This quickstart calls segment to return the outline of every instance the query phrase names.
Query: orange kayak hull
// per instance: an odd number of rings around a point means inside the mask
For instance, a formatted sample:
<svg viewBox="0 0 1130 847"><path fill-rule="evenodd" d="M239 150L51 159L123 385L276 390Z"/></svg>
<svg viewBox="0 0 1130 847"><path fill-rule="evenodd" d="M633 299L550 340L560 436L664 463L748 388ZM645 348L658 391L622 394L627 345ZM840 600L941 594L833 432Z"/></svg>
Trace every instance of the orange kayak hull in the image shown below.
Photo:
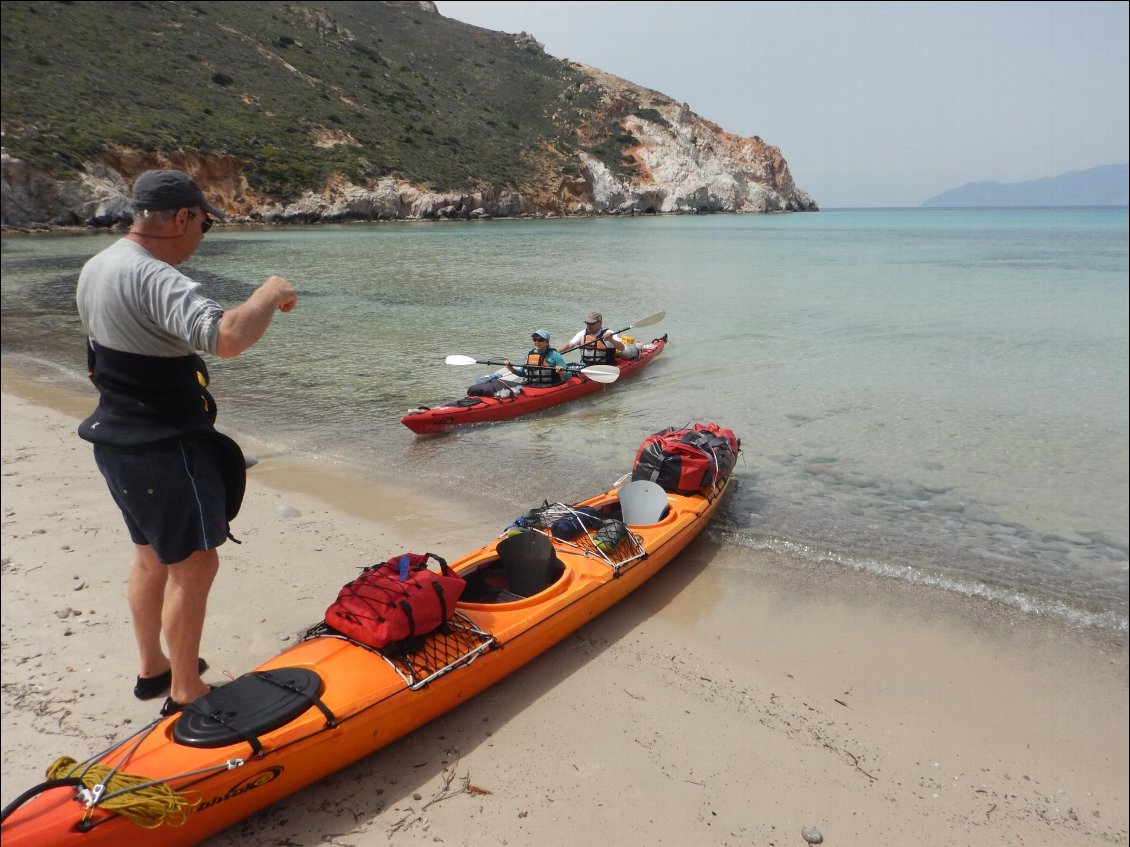
<svg viewBox="0 0 1130 847"><path fill-rule="evenodd" d="M641 553L624 564L610 566L583 537L577 542L558 541L548 533L564 571L556 582L533 596L506 602L458 602L457 615L490 638L480 653L420 685L410 684L386 657L340 637L313 635L255 669L302 668L315 671L323 681L318 696L334 720L312 706L286 724L257 738L263 750L256 756L247 741L216 748L187 747L173 738L177 716L163 719L140 739L102 756L124 773L160 781L196 801L179 826L163 824L149 830L102 806L88 812L72 787L48 788L9 813L0 830L5 847L121 847L173 847L196 844L259 810L381 748L457 706L501 680L633 592L666 565L704 529L730 484L728 479L708 493L688 496L667 493L667 514L657 524L630 527L631 539ZM450 565L467 577L498 562L498 538ZM616 503L616 487L580 504L603 510Z"/></svg>

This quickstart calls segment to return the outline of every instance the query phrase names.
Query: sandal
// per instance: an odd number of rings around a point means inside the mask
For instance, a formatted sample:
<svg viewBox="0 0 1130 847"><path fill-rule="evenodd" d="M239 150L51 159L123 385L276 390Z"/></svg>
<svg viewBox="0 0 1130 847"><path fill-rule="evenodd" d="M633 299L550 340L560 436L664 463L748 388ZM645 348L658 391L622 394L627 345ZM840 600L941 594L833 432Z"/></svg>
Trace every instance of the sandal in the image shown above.
<svg viewBox="0 0 1130 847"><path fill-rule="evenodd" d="M159 712L161 717L168 717L182 712L189 704L184 704L176 702L171 697L167 697ZM209 685L208 694L217 688L213 685ZM207 695L200 695L202 697Z"/></svg>
<svg viewBox="0 0 1130 847"><path fill-rule="evenodd" d="M144 678L138 675L133 693L137 699L144 700L154 699L165 693L171 685L172 679L171 669L154 677ZM208 668L208 663L201 657L198 661L198 673L204 673Z"/></svg>

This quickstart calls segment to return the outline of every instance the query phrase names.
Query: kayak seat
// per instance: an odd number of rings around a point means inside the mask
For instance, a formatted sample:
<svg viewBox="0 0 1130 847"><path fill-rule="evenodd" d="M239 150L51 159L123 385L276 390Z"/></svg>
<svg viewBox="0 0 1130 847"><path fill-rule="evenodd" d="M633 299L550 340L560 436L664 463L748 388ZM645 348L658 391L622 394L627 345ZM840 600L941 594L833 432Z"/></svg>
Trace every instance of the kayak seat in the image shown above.
<svg viewBox="0 0 1130 847"><path fill-rule="evenodd" d="M564 566L556 556L553 545L545 535L531 530L508 536L497 544L496 551L504 567L511 592L523 597L533 596L557 582L564 572Z"/></svg>
<svg viewBox="0 0 1130 847"><path fill-rule="evenodd" d="M618 492L618 499L621 506L623 523L630 525L650 525L660 522L669 509L666 492L661 486L651 480L636 480L623 485Z"/></svg>
<svg viewBox="0 0 1130 847"><path fill-rule="evenodd" d="M466 580L466 586L460 597L460 603L481 604L497 604L514 602L525 599L509 590L509 580L501 561L496 559L473 569L470 573L462 572Z"/></svg>
<svg viewBox="0 0 1130 847"><path fill-rule="evenodd" d="M215 748L243 742L250 743L255 750L260 749L259 737L288 723L314 706L320 708L332 724L333 718L318 698L323 681L316 672L305 668L287 667L247 674L206 694L185 707L174 725L173 736L176 742L188 747Z"/></svg>

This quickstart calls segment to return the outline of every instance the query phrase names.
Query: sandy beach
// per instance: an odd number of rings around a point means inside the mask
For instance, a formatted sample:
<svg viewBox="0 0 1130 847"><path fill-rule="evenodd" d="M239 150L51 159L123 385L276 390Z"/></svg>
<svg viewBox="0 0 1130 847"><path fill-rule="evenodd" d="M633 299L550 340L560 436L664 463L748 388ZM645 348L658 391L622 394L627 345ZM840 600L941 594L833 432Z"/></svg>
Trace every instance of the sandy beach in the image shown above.
<svg viewBox="0 0 1130 847"><path fill-rule="evenodd" d="M401 740L204 842L210 847L416 845L805 845L802 828L818 829L826 845L1015 845L1057 847L1128 843L1128 658L1125 634L1080 630L978 601L834 569L804 569L770 552L746 551L741 562L726 561L706 536L641 590L485 694ZM161 701L137 702L131 692L138 664L124 595L131 550L120 518L75 426L94 403L93 391L65 391L4 365L2 408L3 570L3 803L10 803L61 754L81 759L152 718ZM249 472L247 497L232 532L243 544L224 544L204 635L209 683L235 678L294 642L362 566L410 550L458 558L491 538L515 516L459 500L459 494L379 485L295 456L259 455L253 440L232 432L259 462Z"/></svg>

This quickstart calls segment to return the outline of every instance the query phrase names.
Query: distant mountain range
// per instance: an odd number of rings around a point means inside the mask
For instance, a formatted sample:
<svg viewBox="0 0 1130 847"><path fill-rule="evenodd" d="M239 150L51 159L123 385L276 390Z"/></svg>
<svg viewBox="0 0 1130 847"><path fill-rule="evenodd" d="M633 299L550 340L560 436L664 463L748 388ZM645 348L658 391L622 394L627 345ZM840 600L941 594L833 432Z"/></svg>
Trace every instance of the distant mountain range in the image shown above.
<svg viewBox="0 0 1130 847"><path fill-rule="evenodd" d="M946 191L923 202L921 207L1035 207L1058 206L1130 206L1130 163L1094 167L1088 170L1067 172L1062 175L1015 183L977 182Z"/></svg>

